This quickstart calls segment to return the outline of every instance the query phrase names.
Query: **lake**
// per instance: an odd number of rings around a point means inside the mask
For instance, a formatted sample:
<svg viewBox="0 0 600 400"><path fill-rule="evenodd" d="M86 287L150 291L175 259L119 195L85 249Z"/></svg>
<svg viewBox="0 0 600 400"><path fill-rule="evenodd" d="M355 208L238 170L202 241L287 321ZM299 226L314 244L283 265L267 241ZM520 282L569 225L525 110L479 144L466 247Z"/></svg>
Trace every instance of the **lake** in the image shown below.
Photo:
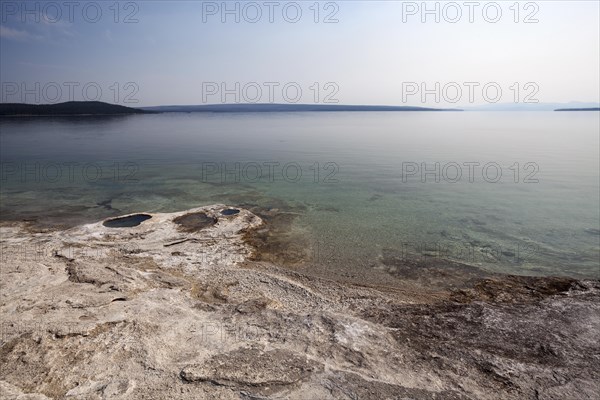
<svg viewBox="0 0 600 400"><path fill-rule="evenodd" d="M361 112L246 113L242 114L178 113L113 117L29 118L0 118L0 153L2 160L0 202L2 221L33 219L46 224L78 224L132 212L170 212L215 203L257 207L296 216L290 237L310 245L309 268L376 269L386 254L396 257L439 257L457 260L494 271L531 275L563 275L600 278L600 114L595 112Z"/></svg>

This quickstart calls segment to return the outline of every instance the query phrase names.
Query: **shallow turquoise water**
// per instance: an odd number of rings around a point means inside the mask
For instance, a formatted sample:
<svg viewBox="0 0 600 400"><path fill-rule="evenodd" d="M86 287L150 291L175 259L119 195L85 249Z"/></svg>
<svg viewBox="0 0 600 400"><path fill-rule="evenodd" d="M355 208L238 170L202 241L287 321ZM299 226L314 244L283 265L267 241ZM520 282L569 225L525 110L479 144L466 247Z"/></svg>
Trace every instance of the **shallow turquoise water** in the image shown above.
<svg viewBox="0 0 600 400"><path fill-rule="evenodd" d="M300 214L295 228L312 239L314 264L369 268L377 265L383 252L448 257L494 270L523 274L561 274L600 277L599 113L506 112L420 113L195 114L166 114L103 118L23 119L0 119L2 169L0 193L2 220L40 217L49 221L88 221L131 212L173 211L217 202L257 204Z"/></svg>

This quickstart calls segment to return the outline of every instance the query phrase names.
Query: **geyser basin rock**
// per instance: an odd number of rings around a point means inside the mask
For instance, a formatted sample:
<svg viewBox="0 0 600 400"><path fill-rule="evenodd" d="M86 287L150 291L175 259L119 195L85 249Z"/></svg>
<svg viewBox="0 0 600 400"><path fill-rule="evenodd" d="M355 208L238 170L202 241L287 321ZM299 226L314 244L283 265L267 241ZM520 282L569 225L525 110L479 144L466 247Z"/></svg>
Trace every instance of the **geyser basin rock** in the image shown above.
<svg viewBox="0 0 600 400"><path fill-rule="evenodd" d="M416 284L420 276L384 286L347 283L311 276L309 268L297 272L266 262L252 262L251 235L270 228L261 218L243 208L233 217L222 217L223 204L170 213L146 213L152 217L135 226L115 229L105 226L102 221L66 230L40 233L21 225L1 225L2 264L0 286L1 341L0 346L0 398L5 399L289 399L531 399L592 399L600 394L600 344L600 282L550 278L527 278L496 275L459 291L447 287ZM452 287L459 286L461 277L475 282L479 277L468 268L448 263L437 274L452 268ZM401 273L413 264L395 265ZM417 271L433 272L434 268L421 268Z"/></svg>
<svg viewBox="0 0 600 400"><path fill-rule="evenodd" d="M107 227L107 222L90 224L68 230L61 233L64 242L70 246L84 246L87 250L88 256L100 260L104 257L113 257L124 254L130 257L149 258L163 266L179 267L188 270L218 265L229 267L245 260L252 252L252 248L245 243L242 238L244 232L262 224L262 220L247 210L240 210L240 218L219 220L217 217L225 206L215 205L173 213L152 213L134 214L109 220L119 223L124 219L126 224L132 218L139 220L144 216L144 221L134 226L114 228L112 223ZM72 258L68 253L58 249L57 254Z"/></svg>

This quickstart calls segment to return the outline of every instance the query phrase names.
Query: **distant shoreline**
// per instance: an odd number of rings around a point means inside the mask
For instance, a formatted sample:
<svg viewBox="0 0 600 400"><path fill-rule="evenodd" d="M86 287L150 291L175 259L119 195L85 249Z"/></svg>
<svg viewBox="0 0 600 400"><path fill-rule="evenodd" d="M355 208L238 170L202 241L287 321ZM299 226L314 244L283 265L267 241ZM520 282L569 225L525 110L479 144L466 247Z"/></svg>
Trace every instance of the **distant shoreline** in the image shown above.
<svg viewBox="0 0 600 400"><path fill-rule="evenodd" d="M60 117L91 116L125 115L138 114L148 114L154 112L119 105L93 101L74 102L68 102L52 104L40 104L8 103L0 103L0 117Z"/></svg>
<svg viewBox="0 0 600 400"><path fill-rule="evenodd" d="M47 104L0 103L0 118L64 117L82 117L172 113L287 113L310 112L428 112L513 111L513 110L475 110L452 108L438 108L411 106L363 105L317 104L296 104L262 103L250 104L246 103L234 104L173 105L140 107L136 108L94 101ZM544 110L514 110L515 111L550 111L555 112L600 111L600 107L579 107L577 108L560 108Z"/></svg>
<svg viewBox="0 0 600 400"><path fill-rule="evenodd" d="M63 103L36 105L38 104L10 103L0 103L0 117L33 117L44 116L59 117L92 116L124 115L139 114L207 112L218 113L262 113L285 112L390 112L451 111L464 111L459 109L448 109L424 107L404 106L341 105L327 104L277 104L273 103L243 104L217 104L182 106L178 105L143 107L135 108L100 102L68 102Z"/></svg>
<svg viewBox="0 0 600 400"><path fill-rule="evenodd" d="M242 113L246 112L251 113L288 112L396 112L419 111L431 111L435 112L448 111L464 111L461 109L451 109L409 106L388 106L366 105L348 105L326 104L288 104L266 103L258 103L254 104L217 104L195 105L181 105L141 107L140 110L166 113L183 112L187 113L196 112L231 113Z"/></svg>
<svg viewBox="0 0 600 400"><path fill-rule="evenodd" d="M109 113L99 114L101 113L96 114L92 113L84 114L78 114L19 114L10 115L10 114L6 115L0 114L0 118L35 118L42 117L40 118L49 117L83 117L104 116L124 116L146 114L144 113ZM147 113L150 114L156 114L154 113Z"/></svg>
<svg viewBox="0 0 600 400"><path fill-rule="evenodd" d="M555 109L554 111L562 112L577 111L600 111L600 108L563 108L561 109Z"/></svg>

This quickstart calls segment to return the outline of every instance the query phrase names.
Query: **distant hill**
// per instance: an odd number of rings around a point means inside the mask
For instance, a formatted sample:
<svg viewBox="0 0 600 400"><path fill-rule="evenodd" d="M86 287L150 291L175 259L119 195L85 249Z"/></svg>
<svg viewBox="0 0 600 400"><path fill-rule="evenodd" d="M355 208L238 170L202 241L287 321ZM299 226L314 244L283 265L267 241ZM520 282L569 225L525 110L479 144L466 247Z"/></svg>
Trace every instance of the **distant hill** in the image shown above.
<svg viewBox="0 0 600 400"><path fill-rule="evenodd" d="M256 104L223 104L201 105L191 105L183 106L179 105L169 106L141 107L142 110L160 112L202 112L229 113L252 112L335 112L350 111L354 112L383 111L463 111L455 109L444 109L404 106L380 106L358 105L317 104L284 104L258 103Z"/></svg>
<svg viewBox="0 0 600 400"><path fill-rule="evenodd" d="M96 101L73 101L61 103L40 105L17 103L0 103L0 116L72 116L95 115L113 115L140 114L149 113L149 111Z"/></svg>
<svg viewBox="0 0 600 400"><path fill-rule="evenodd" d="M600 108L562 108L560 109L556 109L553 111L600 111Z"/></svg>

